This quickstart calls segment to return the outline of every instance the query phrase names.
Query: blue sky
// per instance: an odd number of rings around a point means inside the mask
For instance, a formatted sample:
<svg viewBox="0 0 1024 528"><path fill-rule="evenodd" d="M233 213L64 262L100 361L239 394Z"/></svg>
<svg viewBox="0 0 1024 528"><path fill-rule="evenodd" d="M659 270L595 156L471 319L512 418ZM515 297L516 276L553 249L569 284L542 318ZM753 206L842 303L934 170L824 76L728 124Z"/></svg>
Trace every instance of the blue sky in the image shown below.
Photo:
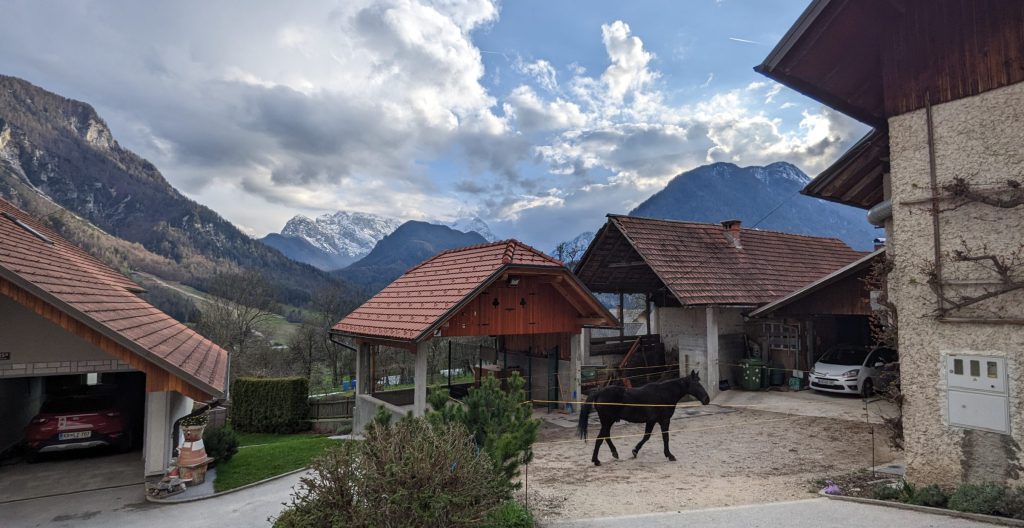
<svg viewBox="0 0 1024 528"><path fill-rule="evenodd" d="M814 176L866 131L864 127L752 72L801 12L808 0L587 1L399 0L310 1L292 5L269 1L147 3L81 0L58 3L15 0L5 8L5 31L0 34L0 72L22 77L52 91L94 104L120 143L154 162L173 185L256 236L278 230L293 214L315 215L343 208L408 219L449 220L471 215L485 219L498 236L519 238L544 249L600 225L606 212L625 213L679 173L716 160L751 165L789 160Z"/></svg>

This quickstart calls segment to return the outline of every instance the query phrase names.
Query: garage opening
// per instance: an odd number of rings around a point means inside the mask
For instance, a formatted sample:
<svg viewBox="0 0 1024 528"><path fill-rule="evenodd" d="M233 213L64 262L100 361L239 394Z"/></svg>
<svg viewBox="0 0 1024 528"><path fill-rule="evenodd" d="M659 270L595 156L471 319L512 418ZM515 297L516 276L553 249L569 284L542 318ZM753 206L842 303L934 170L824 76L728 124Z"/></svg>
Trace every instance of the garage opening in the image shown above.
<svg viewBox="0 0 1024 528"><path fill-rule="evenodd" d="M0 503L140 483L143 472L142 453L145 419L145 374L141 372L123 371L0 379L0 399L4 402L0 414L5 426L0 436L2 451L0 455Z"/></svg>

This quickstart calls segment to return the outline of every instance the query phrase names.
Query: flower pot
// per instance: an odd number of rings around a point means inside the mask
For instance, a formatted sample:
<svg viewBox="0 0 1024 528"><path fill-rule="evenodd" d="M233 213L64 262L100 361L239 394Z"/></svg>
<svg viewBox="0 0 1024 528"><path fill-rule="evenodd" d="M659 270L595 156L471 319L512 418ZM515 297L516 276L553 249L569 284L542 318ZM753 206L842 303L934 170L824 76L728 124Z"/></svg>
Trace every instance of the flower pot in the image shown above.
<svg viewBox="0 0 1024 528"><path fill-rule="evenodd" d="M182 432L184 436L184 442L195 442L201 440L203 436L205 425L194 425L190 426L182 426Z"/></svg>

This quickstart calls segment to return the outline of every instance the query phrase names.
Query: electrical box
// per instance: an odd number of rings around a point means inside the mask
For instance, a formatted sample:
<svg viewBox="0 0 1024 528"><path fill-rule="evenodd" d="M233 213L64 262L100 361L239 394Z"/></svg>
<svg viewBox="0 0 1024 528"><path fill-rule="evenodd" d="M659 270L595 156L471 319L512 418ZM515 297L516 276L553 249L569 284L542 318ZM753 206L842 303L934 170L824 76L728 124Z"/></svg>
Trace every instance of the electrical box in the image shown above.
<svg viewBox="0 0 1024 528"><path fill-rule="evenodd" d="M1006 358L995 357L960 355L955 354L947 356L947 393L949 424L953 426L990 431L1008 434L1010 429L1006 363Z"/></svg>

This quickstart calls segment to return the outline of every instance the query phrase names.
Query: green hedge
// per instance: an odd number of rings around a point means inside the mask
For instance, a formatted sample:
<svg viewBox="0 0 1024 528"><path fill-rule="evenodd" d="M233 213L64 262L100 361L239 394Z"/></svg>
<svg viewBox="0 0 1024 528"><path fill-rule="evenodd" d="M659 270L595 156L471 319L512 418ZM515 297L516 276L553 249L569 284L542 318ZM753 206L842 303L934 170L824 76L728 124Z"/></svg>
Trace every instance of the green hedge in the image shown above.
<svg viewBox="0 0 1024 528"><path fill-rule="evenodd" d="M230 415L232 427L239 432L287 434L304 430L309 428L308 379L299 377L288 378L237 378L232 385Z"/></svg>

